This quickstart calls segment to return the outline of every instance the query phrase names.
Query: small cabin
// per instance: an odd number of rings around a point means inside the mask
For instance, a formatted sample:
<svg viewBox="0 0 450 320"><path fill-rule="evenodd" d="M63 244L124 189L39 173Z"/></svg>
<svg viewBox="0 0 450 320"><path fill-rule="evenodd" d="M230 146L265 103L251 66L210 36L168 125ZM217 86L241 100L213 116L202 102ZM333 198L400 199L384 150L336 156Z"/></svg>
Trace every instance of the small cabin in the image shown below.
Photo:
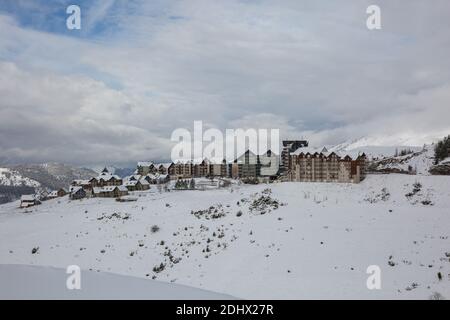
<svg viewBox="0 0 450 320"><path fill-rule="evenodd" d="M82 188L84 187L78 186L73 186L71 187L70 188L70 199L72 200L76 200L81 199L86 197L86 191Z"/></svg>
<svg viewBox="0 0 450 320"><path fill-rule="evenodd" d="M38 199L36 199L35 195L22 195L21 198L20 208L25 208L33 206L38 205L41 203Z"/></svg>
<svg viewBox="0 0 450 320"><path fill-rule="evenodd" d="M49 193L46 197L46 199L52 199L65 196L67 193L67 191L63 188L59 188L61 189L55 190Z"/></svg>

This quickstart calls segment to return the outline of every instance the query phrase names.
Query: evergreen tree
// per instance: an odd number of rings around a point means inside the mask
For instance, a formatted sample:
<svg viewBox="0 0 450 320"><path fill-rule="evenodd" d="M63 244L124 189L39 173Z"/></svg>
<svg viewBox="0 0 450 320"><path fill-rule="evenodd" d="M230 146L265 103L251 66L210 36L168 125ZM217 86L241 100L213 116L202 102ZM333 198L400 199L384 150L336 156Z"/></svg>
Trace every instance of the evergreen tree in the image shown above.
<svg viewBox="0 0 450 320"><path fill-rule="evenodd" d="M439 163L441 161L446 158L450 156L450 135L438 142L435 146L435 164Z"/></svg>

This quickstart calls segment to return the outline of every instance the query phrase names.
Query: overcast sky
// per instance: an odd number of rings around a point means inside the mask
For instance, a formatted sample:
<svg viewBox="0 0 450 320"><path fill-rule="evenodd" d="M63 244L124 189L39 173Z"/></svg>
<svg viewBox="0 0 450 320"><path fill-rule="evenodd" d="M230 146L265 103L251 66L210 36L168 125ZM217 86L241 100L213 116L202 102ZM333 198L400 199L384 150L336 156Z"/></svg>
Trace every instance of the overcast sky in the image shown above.
<svg viewBox="0 0 450 320"><path fill-rule="evenodd" d="M331 1L266 1L262 0L218 1L127 1L123 0L79 1L20 0L0 2L0 162L33 162L56 161L80 165L107 164L129 164L148 159L162 160L170 158L170 137L173 130L182 127L193 130L193 120L202 120L206 126L221 129L243 127L279 128L283 137L309 139L312 145L332 144L367 136L376 144L393 145L419 145L450 134L450 4L448 0L418 1ZM366 26L366 9L371 3L381 6L382 30L369 31ZM81 30L66 30L66 8L70 3L81 6Z"/></svg>

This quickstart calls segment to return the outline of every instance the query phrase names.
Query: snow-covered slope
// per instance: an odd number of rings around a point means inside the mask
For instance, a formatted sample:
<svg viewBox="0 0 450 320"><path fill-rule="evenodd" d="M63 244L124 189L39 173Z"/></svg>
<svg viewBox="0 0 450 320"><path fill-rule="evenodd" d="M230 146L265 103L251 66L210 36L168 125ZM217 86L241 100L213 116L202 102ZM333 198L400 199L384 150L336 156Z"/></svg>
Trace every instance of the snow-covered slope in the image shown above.
<svg viewBox="0 0 450 320"><path fill-rule="evenodd" d="M40 183L34 180L27 177L22 176L19 172L8 168L0 168L0 185L5 186L11 186L15 187L19 186L38 187L40 186Z"/></svg>
<svg viewBox="0 0 450 320"><path fill-rule="evenodd" d="M349 140L344 142L337 145L327 147L328 150L340 153L344 153L350 151L358 151L363 152L367 155L369 159L380 159L394 156L397 151L405 149L409 149L416 152L421 150L423 147L415 146L409 146L401 143L403 141L390 141L394 144L387 144L385 139L369 137L361 137L363 138Z"/></svg>
<svg viewBox="0 0 450 320"><path fill-rule="evenodd" d="M427 145L422 150L408 154L399 156L388 157L380 160L374 161L370 166L372 171L386 172L409 173L414 173L422 175L427 175L434 162L434 151L433 146Z"/></svg>
<svg viewBox="0 0 450 320"><path fill-rule="evenodd" d="M181 285L156 281L150 281L140 278L117 275L109 273L100 273L93 271L81 271L80 278L81 286L79 290L67 290L66 281L69 276L64 269L59 268L17 265L0 265L0 300L25 299L122 299L150 299L154 300L161 299L187 299L191 300L200 299L234 299L230 296L216 293Z"/></svg>
<svg viewBox="0 0 450 320"><path fill-rule="evenodd" d="M18 199L21 195L26 194L30 194L34 193L37 188L40 188L40 183L34 180L29 178L22 175L18 172L14 170L7 168L0 168L0 204L9 202Z"/></svg>
<svg viewBox="0 0 450 320"><path fill-rule="evenodd" d="M227 294L240 298L270 299L293 298L428 299L435 291L450 299L450 214L450 179L443 176L416 176L391 174L370 176L360 184L310 183L285 183L233 186L229 189L198 191L144 192L138 193L138 201L119 203L113 200L99 198L71 201L67 197L46 201L42 205L25 210L17 208L17 202L0 206L0 263L53 266L63 268L75 264L86 270L109 272L187 285ZM381 270L382 290L370 290L366 287L367 267L377 265Z"/></svg>
<svg viewBox="0 0 450 320"><path fill-rule="evenodd" d="M45 163L41 164L30 164L13 166L10 168L24 176L39 182L42 187L52 190L61 188L65 188L75 179L88 179L97 175L97 173L89 169L74 167L69 165L58 163Z"/></svg>

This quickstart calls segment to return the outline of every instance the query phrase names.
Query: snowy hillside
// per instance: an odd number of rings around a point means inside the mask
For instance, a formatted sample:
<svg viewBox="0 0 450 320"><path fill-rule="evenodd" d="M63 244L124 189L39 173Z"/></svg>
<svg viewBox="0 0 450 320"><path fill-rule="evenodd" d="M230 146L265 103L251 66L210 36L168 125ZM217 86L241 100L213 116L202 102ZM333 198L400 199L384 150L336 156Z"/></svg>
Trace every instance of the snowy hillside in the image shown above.
<svg viewBox="0 0 450 320"><path fill-rule="evenodd" d="M434 150L432 145L430 146L426 146L422 150L408 154L404 155L389 157L373 162L370 167L372 171L384 172L388 173L392 172L399 173L416 173L422 175L427 175L434 162Z"/></svg>
<svg viewBox="0 0 450 320"><path fill-rule="evenodd" d="M0 168L0 204L9 202L18 199L21 195L26 194L33 194L36 189L40 187L40 183L34 180L27 177L22 176L18 171L12 170L8 168Z"/></svg>
<svg viewBox="0 0 450 320"><path fill-rule="evenodd" d="M22 176L18 171L12 170L8 168L0 168L0 185L4 186L8 186L15 187L21 186L36 187L40 186L40 183L34 180L27 177Z"/></svg>
<svg viewBox="0 0 450 320"><path fill-rule="evenodd" d="M21 175L39 182L42 187L52 190L62 188L66 188L74 179L88 179L98 174L90 169L79 168L64 164L56 163L42 163L44 164L39 164L17 165L10 168L20 173Z"/></svg>
<svg viewBox="0 0 450 320"><path fill-rule="evenodd" d="M401 140L397 141L391 141L392 144L386 144L385 139L369 137L362 137L362 138L346 141L337 145L327 147L328 150L334 152L343 153L351 151L357 151L364 152L369 159L380 159L394 156L397 151L407 148L413 151L420 151L423 147L415 146L410 146L403 144Z"/></svg>
<svg viewBox="0 0 450 320"><path fill-rule="evenodd" d="M233 186L228 189L197 191L145 192L137 193L138 201L118 203L114 199L98 198L70 201L67 197L46 201L42 205L27 209L18 209L18 202L0 205L0 263L51 266L63 268L76 263L84 270L108 272L171 283L181 284L227 294L237 298L272 299L325 298L398 299L427 299L436 292L450 299L450 214L450 179L444 176L391 175L371 175L360 184L308 183L287 182L274 184ZM370 290L366 288L367 268L373 264L381 268L382 290Z"/></svg>
<svg viewBox="0 0 450 320"><path fill-rule="evenodd" d="M148 281L139 278L126 276L116 275L108 273L98 273L94 271L81 271L81 286L80 290L68 290L65 285L69 276L64 269L48 267L44 267L20 265L0 265L0 300L22 299L122 299L197 299L232 299L232 297L225 295L180 285L155 281Z"/></svg>

